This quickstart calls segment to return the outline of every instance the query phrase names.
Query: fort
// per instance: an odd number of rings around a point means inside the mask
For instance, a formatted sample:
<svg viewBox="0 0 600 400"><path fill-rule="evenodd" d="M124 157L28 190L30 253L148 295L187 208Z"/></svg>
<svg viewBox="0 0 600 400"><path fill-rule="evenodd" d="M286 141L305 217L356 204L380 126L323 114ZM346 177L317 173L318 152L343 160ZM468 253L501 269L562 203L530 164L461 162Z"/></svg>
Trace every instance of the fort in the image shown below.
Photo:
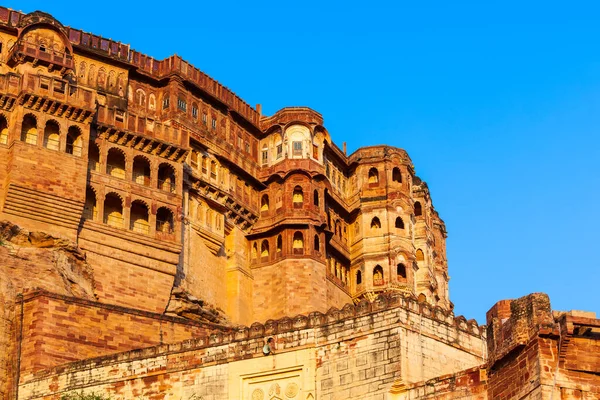
<svg viewBox="0 0 600 400"><path fill-rule="evenodd" d="M66 26L44 12L23 13L0 7L0 370L0 397L8 399L59 399L67 393L100 392L117 399L299 399L573 399L600 399L600 321L592 312L553 312L547 296L538 292L519 299L499 301L488 313L486 327L454 314L449 295L445 224L434 208L427 184L417 176L407 152L387 145L362 148L349 155L332 142L321 114L307 107L287 107L268 117L177 55L158 61L123 44ZM270 353L262 350L269 337L274 339Z"/></svg>

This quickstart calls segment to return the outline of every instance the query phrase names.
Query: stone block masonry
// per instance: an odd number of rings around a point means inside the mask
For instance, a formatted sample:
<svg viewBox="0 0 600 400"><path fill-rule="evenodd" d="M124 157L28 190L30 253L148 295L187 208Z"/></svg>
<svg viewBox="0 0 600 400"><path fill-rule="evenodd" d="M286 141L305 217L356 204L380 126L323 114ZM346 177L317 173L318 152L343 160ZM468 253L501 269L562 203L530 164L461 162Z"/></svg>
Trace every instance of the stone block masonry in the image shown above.
<svg viewBox="0 0 600 400"><path fill-rule="evenodd" d="M163 345L66 364L41 371L34 369L22 371L19 399L57 398L63 393L73 390L94 390L110 393L119 398L159 398L189 398L193 395L211 399L244 399L256 393L289 393L288 398L351 399L381 399L396 381L411 383L479 365L485 361L484 333L476 323L453 317L441 309L433 309L411 297L381 295L372 303L364 301L355 306L348 304L340 310L334 309L325 314L317 312L239 328L229 331L213 331L206 336L170 345ZM267 337L275 338L274 355L263 356L262 348Z"/></svg>

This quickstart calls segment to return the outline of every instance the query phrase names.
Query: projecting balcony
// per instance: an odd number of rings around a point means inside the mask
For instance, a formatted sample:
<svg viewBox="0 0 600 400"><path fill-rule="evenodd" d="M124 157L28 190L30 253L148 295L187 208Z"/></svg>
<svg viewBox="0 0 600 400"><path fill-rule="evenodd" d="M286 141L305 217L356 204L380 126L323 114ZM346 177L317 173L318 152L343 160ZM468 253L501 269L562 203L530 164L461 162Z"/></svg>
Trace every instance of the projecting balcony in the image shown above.
<svg viewBox="0 0 600 400"><path fill-rule="evenodd" d="M92 117L95 104L95 96L92 91L79 87L61 79L42 75L24 74L22 81L22 85L20 93L18 97L18 102L28 108L36 110L44 110L48 113L56 116L68 118L82 122Z"/></svg>
<svg viewBox="0 0 600 400"><path fill-rule="evenodd" d="M35 66L40 64L46 66L51 70L56 69L60 69L62 73L70 69L74 69L74 62L71 54L56 51L41 45L20 41L13 46L11 53L9 56L9 65L13 66L20 62L30 61Z"/></svg>

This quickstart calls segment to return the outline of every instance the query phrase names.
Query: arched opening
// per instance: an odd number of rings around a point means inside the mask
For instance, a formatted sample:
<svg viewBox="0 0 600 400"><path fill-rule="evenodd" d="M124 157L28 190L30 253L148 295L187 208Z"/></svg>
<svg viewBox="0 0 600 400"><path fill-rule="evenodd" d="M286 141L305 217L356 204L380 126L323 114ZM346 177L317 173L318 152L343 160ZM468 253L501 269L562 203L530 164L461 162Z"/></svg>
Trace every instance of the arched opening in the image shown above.
<svg viewBox="0 0 600 400"><path fill-rule="evenodd" d="M251 253L251 257L252 259L256 259L257 258L258 250L258 246L256 242L255 242L252 247Z"/></svg>
<svg viewBox="0 0 600 400"><path fill-rule="evenodd" d="M217 164L215 160L211 161L211 168L210 175L211 179L217 180Z"/></svg>
<svg viewBox="0 0 600 400"><path fill-rule="evenodd" d="M379 177L378 170L374 167L370 169L368 173L368 183L371 184L377 184L379 181Z"/></svg>
<svg viewBox="0 0 600 400"><path fill-rule="evenodd" d="M204 224L205 218L205 212L203 204L199 204L197 208L196 215L197 220L200 224Z"/></svg>
<svg viewBox="0 0 600 400"><path fill-rule="evenodd" d="M36 145L37 143L37 120L32 114L28 114L24 116L22 125L21 136L21 141L29 144Z"/></svg>
<svg viewBox="0 0 600 400"><path fill-rule="evenodd" d="M335 229L334 227L335 235L338 236L341 240L342 236L342 233L340 220L336 220L335 223Z"/></svg>
<svg viewBox="0 0 600 400"><path fill-rule="evenodd" d="M164 163L159 166L158 175L158 187L159 189L173 193L175 193L175 171L173 167L169 164Z"/></svg>
<svg viewBox="0 0 600 400"><path fill-rule="evenodd" d="M277 253L281 253L282 249L282 236L280 235L278 235L276 243L276 249Z"/></svg>
<svg viewBox="0 0 600 400"><path fill-rule="evenodd" d="M392 173L392 180L395 182L401 183L402 181L402 177L400 169L398 167L394 167Z"/></svg>
<svg viewBox="0 0 600 400"><path fill-rule="evenodd" d="M414 212L415 216L422 216L422 207L421 203L417 201L414 205Z"/></svg>
<svg viewBox="0 0 600 400"><path fill-rule="evenodd" d="M4 115L0 115L0 144L7 144L8 142L8 123L6 118Z"/></svg>
<svg viewBox="0 0 600 400"><path fill-rule="evenodd" d="M318 190L314 190L313 202L315 206L319 206L319 194Z"/></svg>
<svg viewBox="0 0 600 400"><path fill-rule="evenodd" d="M96 194L91 187L87 187L86 192L86 198L83 213L83 218L91 220L97 220L97 203Z"/></svg>
<svg viewBox="0 0 600 400"><path fill-rule="evenodd" d="M298 231L294 233L293 238L293 253L296 254L304 254L304 241L302 232Z"/></svg>
<svg viewBox="0 0 600 400"><path fill-rule="evenodd" d="M133 159L132 177L133 181L141 185L150 186L150 162L146 157L138 155Z"/></svg>
<svg viewBox="0 0 600 400"><path fill-rule="evenodd" d="M380 229L381 227L381 223L378 217L374 217L371 222L371 226L370 224L371 229Z"/></svg>
<svg viewBox="0 0 600 400"><path fill-rule="evenodd" d="M320 240L319 235L315 235L314 238L314 250L318 252L319 250L320 252Z"/></svg>
<svg viewBox="0 0 600 400"><path fill-rule="evenodd" d="M268 194L267 196L266 194L262 196L261 201L261 205L260 209L261 213L264 212L268 212L269 208L269 201Z"/></svg>
<svg viewBox="0 0 600 400"><path fill-rule="evenodd" d="M164 233L171 234L174 232L174 221L173 212L168 208L164 207L160 207L157 211L156 218L156 231Z"/></svg>
<svg viewBox="0 0 600 400"><path fill-rule="evenodd" d="M269 257L269 245L267 240L263 240L261 244L261 259L265 259Z"/></svg>
<svg viewBox="0 0 600 400"><path fill-rule="evenodd" d="M427 302L427 298L426 298L425 294L421 293L421 295L420 293L417 299L419 303L423 303Z"/></svg>
<svg viewBox="0 0 600 400"><path fill-rule="evenodd" d="M377 265L373 270L373 285L376 286L383 285L384 283L384 279L383 268L379 265Z"/></svg>
<svg viewBox="0 0 600 400"><path fill-rule="evenodd" d="M360 270L358 272L357 270L356 277L356 285L361 285L362 283L362 274Z"/></svg>
<svg viewBox="0 0 600 400"><path fill-rule="evenodd" d="M68 130L67 135L66 149L66 153L70 154L81 157L83 145L83 139L80 129L74 126L70 126Z"/></svg>
<svg viewBox="0 0 600 400"><path fill-rule="evenodd" d="M149 215L148 206L143 202L138 200L132 201L130 212L130 230L140 233L144 234L148 234L150 230L149 221Z"/></svg>
<svg viewBox="0 0 600 400"><path fill-rule="evenodd" d="M417 249L416 254L416 260L419 261L424 261L424 254L422 250L421 249Z"/></svg>
<svg viewBox="0 0 600 400"><path fill-rule="evenodd" d="M89 170L94 171L99 171L100 169L100 153L99 148L97 144L91 141L90 142L88 148L88 159L89 161L88 166Z"/></svg>
<svg viewBox="0 0 600 400"><path fill-rule="evenodd" d="M302 208L303 204L303 191L301 187L297 185L294 189L293 194L293 204L294 208Z"/></svg>
<svg viewBox="0 0 600 400"><path fill-rule="evenodd" d="M395 221L395 227L398 229L404 229L404 223L401 217L397 217Z"/></svg>
<svg viewBox="0 0 600 400"><path fill-rule="evenodd" d="M46 124L44 131L44 139L43 146L50 150L58 151L60 146L60 130L59 126L57 122L53 120L48 120Z"/></svg>
<svg viewBox="0 0 600 400"><path fill-rule="evenodd" d="M212 230L213 220L213 210L209 208L208 207L206 214L206 227L210 230Z"/></svg>
<svg viewBox="0 0 600 400"><path fill-rule="evenodd" d="M104 211L103 222L108 225L114 227L119 228L123 228L123 207L122 200L116 193L110 193L106 195L104 202Z"/></svg>
<svg viewBox="0 0 600 400"><path fill-rule="evenodd" d="M407 275L406 274L406 266L403 264L401 263L397 265L397 277L402 279L406 279Z"/></svg>
<svg viewBox="0 0 600 400"><path fill-rule="evenodd" d="M107 161L106 170L107 174L118 178L125 179L125 157L124 153L120 150L116 148L111 148L108 152L107 157Z"/></svg>

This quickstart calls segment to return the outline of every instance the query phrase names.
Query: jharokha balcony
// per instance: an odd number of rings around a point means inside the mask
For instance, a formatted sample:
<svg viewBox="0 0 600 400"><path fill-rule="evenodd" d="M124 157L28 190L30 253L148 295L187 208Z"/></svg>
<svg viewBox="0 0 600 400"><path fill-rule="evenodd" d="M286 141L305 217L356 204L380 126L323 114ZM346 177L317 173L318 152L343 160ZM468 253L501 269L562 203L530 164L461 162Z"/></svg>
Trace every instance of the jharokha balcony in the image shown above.
<svg viewBox="0 0 600 400"><path fill-rule="evenodd" d="M42 64L46 66L51 70L56 68L61 70L63 73L67 70L74 68L74 63L72 55L65 53L56 51L41 45L20 41L13 46L9 60L9 64L16 64L25 61L32 61L33 65Z"/></svg>

